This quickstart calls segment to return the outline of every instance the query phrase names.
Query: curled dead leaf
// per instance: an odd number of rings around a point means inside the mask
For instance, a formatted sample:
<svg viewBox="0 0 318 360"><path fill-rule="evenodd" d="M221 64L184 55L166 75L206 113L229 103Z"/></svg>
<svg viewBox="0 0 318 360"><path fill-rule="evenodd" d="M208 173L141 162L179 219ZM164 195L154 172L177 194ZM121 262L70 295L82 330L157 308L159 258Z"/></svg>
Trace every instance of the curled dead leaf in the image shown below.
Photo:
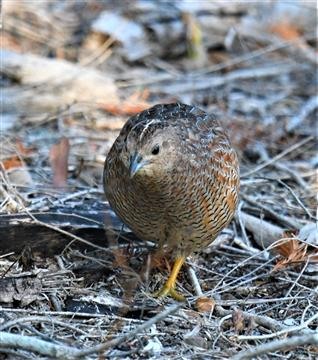
<svg viewBox="0 0 318 360"><path fill-rule="evenodd" d="M276 264L273 269L274 272L289 265L293 265L306 262L318 262L318 248L311 246L295 237L295 234L286 232L284 235L287 236L279 240L278 244L274 248L275 250L281 257Z"/></svg>
<svg viewBox="0 0 318 360"><path fill-rule="evenodd" d="M209 298L205 297L201 297L197 299L195 303L195 308L200 312L206 312L213 313L213 311L215 307L216 304L214 299Z"/></svg>

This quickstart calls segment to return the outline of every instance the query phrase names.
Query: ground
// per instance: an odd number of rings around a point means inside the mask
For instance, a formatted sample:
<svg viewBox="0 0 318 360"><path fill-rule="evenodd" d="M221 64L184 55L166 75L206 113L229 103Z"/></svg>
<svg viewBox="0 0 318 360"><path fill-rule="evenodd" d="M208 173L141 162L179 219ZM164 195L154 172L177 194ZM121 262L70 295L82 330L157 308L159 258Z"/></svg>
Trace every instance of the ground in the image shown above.
<svg viewBox="0 0 318 360"><path fill-rule="evenodd" d="M154 1L12 1L6 0L2 7L2 95L0 170L0 359L32 358L203 359L243 359L254 358L313 359L318 357L318 268L318 245L316 221L317 193L317 74L315 2L305 1L265 3L175 1L158 3ZM155 104L175 101L193 104L216 115L227 130L240 159L241 179L240 203L234 220L209 247L189 258L178 279L178 288L188 299L179 304L170 298L158 299L152 295L166 281L171 258L157 256L153 244L140 241L119 220L109 206L102 189L102 169L108 150L128 117Z"/></svg>

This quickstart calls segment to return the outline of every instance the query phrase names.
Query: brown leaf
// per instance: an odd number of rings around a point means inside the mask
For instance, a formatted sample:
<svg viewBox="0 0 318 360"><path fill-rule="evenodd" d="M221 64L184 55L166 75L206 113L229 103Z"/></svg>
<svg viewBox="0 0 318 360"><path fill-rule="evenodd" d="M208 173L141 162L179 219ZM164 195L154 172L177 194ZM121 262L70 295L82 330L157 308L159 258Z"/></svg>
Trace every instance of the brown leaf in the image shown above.
<svg viewBox="0 0 318 360"><path fill-rule="evenodd" d="M5 159L2 162L4 169L7 170L14 168L16 168L24 166L23 161L17 156L12 156L11 158Z"/></svg>
<svg viewBox="0 0 318 360"><path fill-rule="evenodd" d="M120 130L123 126L125 123L127 119L125 118L121 118L115 117L117 118L101 118L96 120L94 124L96 129L97 129L106 130L104 129L111 130Z"/></svg>
<svg viewBox="0 0 318 360"><path fill-rule="evenodd" d="M141 93L137 92L132 95L126 100L120 103L116 102L112 103L108 102L108 103L102 105L101 108L110 113L114 115L134 115L150 107L151 103L147 102L146 99L148 98L149 94L148 90L145 90Z"/></svg>
<svg viewBox="0 0 318 360"><path fill-rule="evenodd" d="M214 299L209 298L205 297L200 297L200 298L196 300L195 307L199 312L206 312L213 313L213 311L215 307L216 304Z"/></svg>
<svg viewBox="0 0 318 360"><path fill-rule="evenodd" d="M274 33L282 38L286 40L291 40L298 39L301 35L298 29L292 24L285 21L281 21L281 22L274 24L270 27L270 31Z"/></svg>
<svg viewBox="0 0 318 360"><path fill-rule="evenodd" d="M241 332L245 327L245 321L243 313L240 309L237 309L233 311L232 316L232 320L234 328L237 333Z"/></svg>
<svg viewBox="0 0 318 360"><path fill-rule="evenodd" d="M305 243L296 238L291 238L296 235L286 233L286 240L281 242L274 248L277 253L282 257L276 264L272 270L275 271L285 267L289 265L293 265L305 262L307 261L312 262L318 262L318 249L314 248L308 248L308 244Z"/></svg>
<svg viewBox="0 0 318 360"><path fill-rule="evenodd" d="M26 157L34 153L36 149L34 146L26 147L21 140L18 139L16 142L16 148L20 156Z"/></svg>
<svg viewBox="0 0 318 360"><path fill-rule="evenodd" d="M68 166L69 146L69 140L63 136L59 143L53 145L50 150L50 154L49 156L52 169L53 173L53 183L54 187L61 188L66 187L67 183Z"/></svg>
<svg viewBox="0 0 318 360"><path fill-rule="evenodd" d="M134 115L152 106L148 103L142 102L138 103L134 103L126 101L125 102L118 104L104 104L102 107L104 110L112 114L117 115L127 115L129 116Z"/></svg>

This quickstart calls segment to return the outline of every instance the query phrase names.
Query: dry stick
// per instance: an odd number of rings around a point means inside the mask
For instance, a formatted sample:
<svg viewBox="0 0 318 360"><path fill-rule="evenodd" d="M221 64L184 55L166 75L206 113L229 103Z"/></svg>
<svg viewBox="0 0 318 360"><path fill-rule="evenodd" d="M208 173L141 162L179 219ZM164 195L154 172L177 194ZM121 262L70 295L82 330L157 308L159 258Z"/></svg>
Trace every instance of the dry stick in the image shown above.
<svg viewBox="0 0 318 360"><path fill-rule="evenodd" d="M297 172L293 170L288 166L284 164L277 162L270 165L274 166L273 167L288 173L300 186L306 190L308 190L309 186ZM256 147L257 152L258 151L262 161L269 161L270 159L270 155L269 157L268 153L263 144L258 143Z"/></svg>
<svg viewBox="0 0 318 360"><path fill-rule="evenodd" d="M75 358L83 357L90 354L95 353L100 353L100 352L116 346L134 337L138 334L147 329L158 322L164 319L168 316L174 313L185 304L179 303L180 304L175 304L169 307L165 310L142 324L129 333L125 334L114 339L96 346L90 348L85 350L79 351L75 354Z"/></svg>
<svg viewBox="0 0 318 360"><path fill-rule="evenodd" d="M255 173L271 164L287 155L288 154L293 151L304 145L314 139L314 136L310 136L293 145L274 157L264 162L255 168L241 175L241 177L247 177Z"/></svg>
<svg viewBox="0 0 318 360"><path fill-rule="evenodd" d="M268 343L262 344L251 349L244 351L239 352L239 353L232 357L232 360L244 360L253 359L260 355L265 354L272 352L284 350L288 348L296 348L297 346L310 345L318 345L318 333L314 334L301 336L295 336L287 339L277 340L272 341Z"/></svg>
<svg viewBox="0 0 318 360"><path fill-rule="evenodd" d="M54 319L42 316L27 316L29 317L16 318L18 319L11 320L7 322L0 326L0 331L6 330L6 329L19 324L27 322L43 322L61 326L65 328L68 328L83 335L87 336L88 334L84 331L78 328L77 326L63 322L59 320Z"/></svg>
<svg viewBox="0 0 318 360"><path fill-rule="evenodd" d="M258 315L249 313L246 311L242 311L242 314L245 319L250 319L254 321L257 325L260 325L266 328L276 332L286 328L286 326L282 324L278 321L267 316L263 315ZM215 309L215 314L219 316L224 316L231 315L233 314L233 310L227 310L220 306L216 306Z"/></svg>
<svg viewBox="0 0 318 360"><path fill-rule="evenodd" d="M293 130L299 126L309 114L315 110L318 106L318 95L311 97L303 106L298 114L290 119L287 125L287 130L288 132Z"/></svg>
<svg viewBox="0 0 318 360"><path fill-rule="evenodd" d="M270 299L272 298L258 299L259 298L253 299L245 299L239 300L241 299L229 300L216 300L216 304L222 306L244 305L255 305L280 302L288 301L288 302L292 299L289 297L284 297L280 298L276 298ZM304 296L297 296L292 298L294 299L292 300L301 300L308 299Z"/></svg>
<svg viewBox="0 0 318 360"><path fill-rule="evenodd" d="M179 303L181 304L176 304L169 307L165 310L142 324L131 332L118 337L108 342L83 350L79 350L75 348L62 345L58 345L32 337L13 334L5 332L0 332L0 344L2 348L16 348L35 352L44 355L59 359L71 359L80 358L90 354L97 353L118 345L125 341L134 337L141 332L175 312L185 304Z"/></svg>
<svg viewBox="0 0 318 360"><path fill-rule="evenodd" d="M42 355L47 356L58 359L64 359L69 360L74 359L74 355L78 352L78 349L67 346L61 345L57 345L50 342L38 339L34 337L14 334L9 333L5 332L0 332L0 344L1 348L11 348L22 349L22 350L35 352Z"/></svg>
<svg viewBox="0 0 318 360"><path fill-rule="evenodd" d="M268 53L276 51L292 45L294 45L294 41L284 41L284 42L272 44L266 47L252 51L248 53L223 62L197 71L193 73L196 74L203 74L210 73L225 69L226 68L231 66L237 65L243 62L249 61L256 58L264 55Z"/></svg>
<svg viewBox="0 0 318 360"><path fill-rule="evenodd" d="M205 77L189 76L180 78L182 79L177 79L171 84L156 86L150 88L153 92L167 91L172 94L177 94L196 91L202 91L207 89L225 85L237 80L254 79L269 77L279 76L283 74L289 73L295 70L300 71L304 68L303 66L297 67L293 64L288 63L276 64L274 66L253 68L249 69L242 69L230 72L221 76Z"/></svg>
<svg viewBox="0 0 318 360"><path fill-rule="evenodd" d="M310 187L297 172L292 169L286 165L281 163L277 163L273 165L273 166L279 170L281 170L287 173L299 184L302 189L306 190L310 189Z"/></svg>
<svg viewBox="0 0 318 360"><path fill-rule="evenodd" d="M249 196L244 194L242 194L242 198L253 205L260 208L281 222L287 226L288 226L293 229L293 228L300 229L302 226L302 224L296 220L293 219L287 216L284 216L278 213L267 206L262 204L260 201L255 200Z"/></svg>
<svg viewBox="0 0 318 360"><path fill-rule="evenodd" d="M239 215L243 223L243 226L248 230L253 233L254 238L257 243L262 249L266 248L274 243L277 239L281 238L284 232L284 229L276 225L270 223L264 220L251 215L246 213L242 211Z"/></svg>
<svg viewBox="0 0 318 360"><path fill-rule="evenodd" d="M291 292L296 285L298 285L298 282L301 277L306 269L309 263L310 259L309 257L308 257L306 262L302 269L295 280L292 285L287 292L285 296L288 297L290 296Z"/></svg>
<svg viewBox="0 0 318 360"><path fill-rule="evenodd" d="M188 274L190 278L191 282L196 294L196 296L200 297L203 296L203 293L198 279L196 275L195 271L191 265L189 265L187 271L188 269Z"/></svg>
<svg viewBox="0 0 318 360"><path fill-rule="evenodd" d="M5 183L13 194L15 195L17 199L16 203L21 206L21 207L36 224L49 228L66 236L72 238L72 241L68 244L64 250L64 251L76 240L81 242L96 249L105 251L106 252L111 252L111 250L97 245L90 242L90 241L86 240L66 231L57 227L53 225L48 224L39 220L28 210L24 204L22 199L20 198L20 194L14 189L12 187L10 183L6 177L6 173L4 168L2 162L0 162L0 170L2 170L0 174L2 177Z"/></svg>
<svg viewBox="0 0 318 360"><path fill-rule="evenodd" d="M287 327L285 326L280 330L273 333L262 335L241 335L237 336L238 341L239 340L262 340L277 337L283 335L290 334L298 332L300 334L311 334L316 332L308 328L308 325L312 323L318 318L318 314L316 312L316 314L304 322L303 321L300 325Z"/></svg>
<svg viewBox="0 0 318 360"><path fill-rule="evenodd" d="M288 190L292 195L301 208L305 211L309 218L315 220L316 222L317 218L316 217L312 215L306 207L295 193L291 187L286 184L286 183L279 179L269 179L275 181L276 181Z"/></svg>
<svg viewBox="0 0 318 360"><path fill-rule="evenodd" d="M0 311L3 311L18 314L32 314L48 316L63 316L73 318L74 318L75 315L77 318L98 318L113 319L117 320L118 319L122 320L123 319L128 321L131 323L138 323L138 324L142 322L142 320L135 319L129 318L124 318L124 317L112 314L112 315L99 314L95 313L86 313L66 311L41 311L21 309L16 309L5 307L0 306Z"/></svg>

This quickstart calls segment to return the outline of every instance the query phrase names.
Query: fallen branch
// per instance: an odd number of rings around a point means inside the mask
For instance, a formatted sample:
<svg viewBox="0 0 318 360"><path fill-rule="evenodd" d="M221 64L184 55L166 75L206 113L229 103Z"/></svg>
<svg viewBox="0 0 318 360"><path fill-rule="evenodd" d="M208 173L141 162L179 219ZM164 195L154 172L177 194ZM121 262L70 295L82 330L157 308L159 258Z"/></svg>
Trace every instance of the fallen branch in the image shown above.
<svg viewBox="0 0 318 360"><path fill-rule="evenodd" d="M243 223L247 230L253 233L254 239L260 247L264 249L269 247L271 245L276 241L282 237L284 229L256 217L248 214L244 212L240 212L240 217Z"/></svg>
<svg viewBox="0 0 318 360"><path fill-rule="evenodd" d="M180 79L175 79L172 83L166 84L160 84L160 86L151 86L152 91L156 92L160 92L164 91L171 94L182 94L188 92L198 91L217 87L239 80L256 79L269 77L273 77L292 72L296 70L301 72L301 67L284 63L283 63L281 64L275 64L275 66L271 66L258 68L245 69L233 71L222 76L200 77L197 76L184 78L184 76Z"/></svg>
<svg viewBox="0 0 318 360"><path fill-rule="evenodd" d="M288 123L286 128L288 132L292 131L296 128L299 127L309 114L313 112L318 106L318 96L313 96L306 102L300 110L299 114L296 115L290 119Z"/></svg>
<svg viewBox="0 0 318 360"><path fill-rule="evenodd" d="M75 358L78 358L86 356L90 354L96 353L100 353L100 352L116 346L130 339L135 337L136 335L149 328L153 325L164 319L168 316L174 313L181 308L185 304L181 303L172 305L165 310L142 324L129 333L125 334L107 342L101 344L85 350L79 351L75 356Z"/></svg>
<svg viewBox="0 0 318 360"><path fill-rule="evenodd" d="M284 157L288 154L303 146L314 139L314 136L309 136L286 149L274 157L270 159L265 161L251 170L241 175L241 177L248 177L253 174L272 164L278 160Z"/></svg>
<svg viewBox="0 0 318 360"><path fill-rule="evenodd" d="M263 354L272 353L272 352L295 348L299 346L309 345L313 345L318 346L318 332L315 334L306 335L300 336L295 336L290 338L279 340L275 340L268 343L262 344L251 349L244 351L239 352L239 353L232 357L232 360L246 360L255 358Z"/></svg>
<svg viewBox="0 0 318 360"><path fill-rule="evenodd" d="M3 95L3 112L11 112L24 113L27 107L29 113L38 114L45 111L52 111L76 102L92 104L111 104L118 103L117 89L111 77L91 68L83 67L63 60L42 58L34 55L20 54L10 51L2 50L0 54L2 61L1 71L18 80L21 84L30 87L17 90L14 88L7 88Z"/></svg>
<svg viewBox="0 0 318 360"><path fill-rule="evenodd" d="M183 306L182 302L177 304L174 304L136 328L132 331L107 342L98 345L84 350L79 350L76 348L51 343L46 341L40 340L34 337L18 335L5 332L0 332L0 346L3 348L15 348L35 352L42 355L60 359L72 359L84 357L90 354L99 353L110 348L112 348L134 337L138 334L151 327L151 326L164 319L168 316L174 313Z"/></svg>
<svg viewBox="0 0 318 360"><path fill-rule="evenodd" d="M21 349L26 351L30 351L46 356L59 359L74 359L75 354L78 352L78 349L67 346L62 345L58 345L50 342L38 339L34 337L21 335L13 334L6 332L0 332L0 344L1 348L10 348Z"/></svg>

